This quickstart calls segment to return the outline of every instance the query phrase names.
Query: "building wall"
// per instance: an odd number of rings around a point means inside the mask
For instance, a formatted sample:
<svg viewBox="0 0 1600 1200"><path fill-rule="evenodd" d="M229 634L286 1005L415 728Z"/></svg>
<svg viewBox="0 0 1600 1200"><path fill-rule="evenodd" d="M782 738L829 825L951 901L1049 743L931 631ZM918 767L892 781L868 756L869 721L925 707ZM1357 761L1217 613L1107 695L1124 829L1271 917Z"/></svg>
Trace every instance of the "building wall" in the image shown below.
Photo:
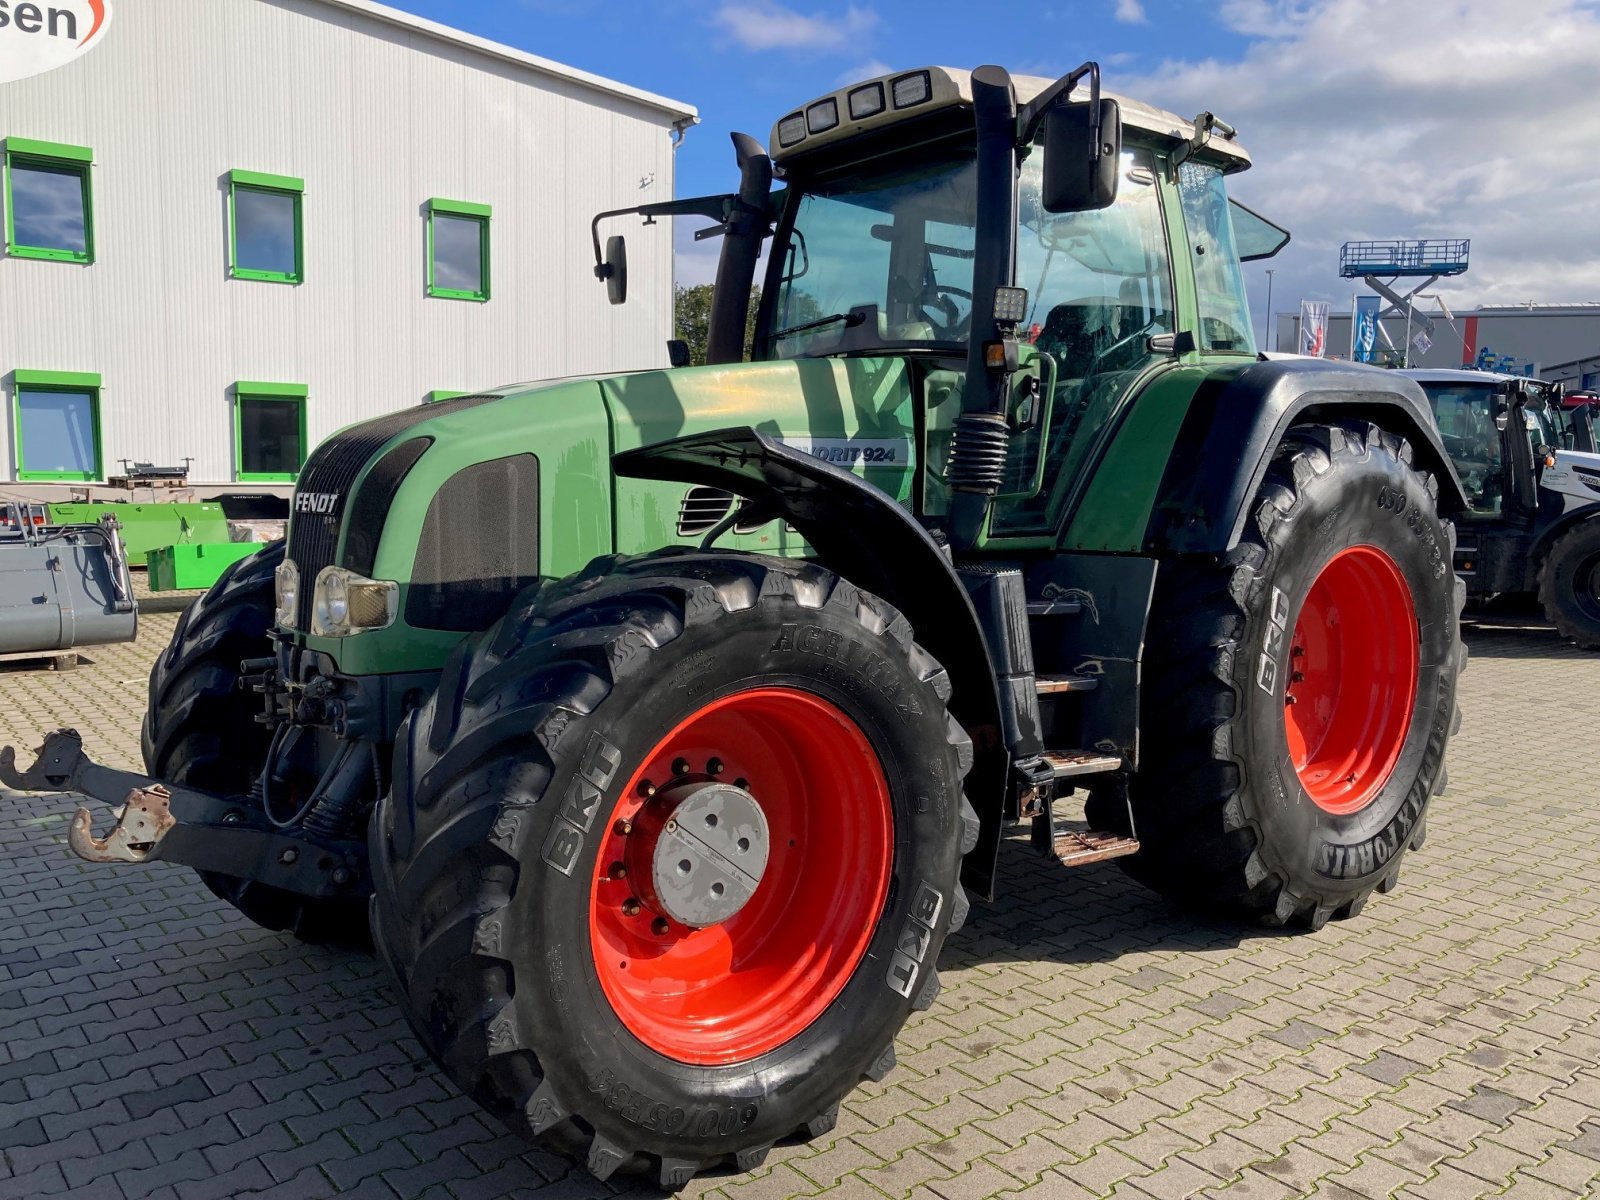
<svg viewBox="0 0 1600 1200"><path fill-rule="evenodd" d="M1458 368L1464 362L1464 344L1472 330L1469 320L1476 319L1473 353L1486 347L1495 353L1538 363L1543 376L1546 368L1600 353L1600 304L1558 308L1488 309L1456 313L1454 325L1435 312L1433 342L1426 353L1411 352L1410 366L1422 368ZM1330 312L1328 342L1329 354L1343 358L1351 357L1351 317L1346 313ZM1277 314L1276 348L1288 352L1299 351L1299 313ZM1382 322L1397 350L1406 343L1406 321L1390 317Z"/></svg>
<svg viewBox="0 0 1600 1200"><path fill-rule="evenodd" d="M0 480L15 480L13 369L100 372L103 462L111 472L121 457L172 465L191 455L193 481L223 482L234 478L232 384L239 379L305 383L310 446L346 423L421 401L430 390L470 391L524 379L664 365L671 324L670 226L629 227L630 303L612 308L594 277L588 223L596 211L673 196L672 111L558 78L359 13L307 0L133 0L119 4L103 44L65 68L0 87L0 134L92 147L96 261L88 265L0 258L0 378L8 418L0 424ZM235 168L304 178L305 281L297 286L228 279L227 174ZM431 298L425 295L426 203L432 196L492 205L492 296L486 304Z"/></svg>

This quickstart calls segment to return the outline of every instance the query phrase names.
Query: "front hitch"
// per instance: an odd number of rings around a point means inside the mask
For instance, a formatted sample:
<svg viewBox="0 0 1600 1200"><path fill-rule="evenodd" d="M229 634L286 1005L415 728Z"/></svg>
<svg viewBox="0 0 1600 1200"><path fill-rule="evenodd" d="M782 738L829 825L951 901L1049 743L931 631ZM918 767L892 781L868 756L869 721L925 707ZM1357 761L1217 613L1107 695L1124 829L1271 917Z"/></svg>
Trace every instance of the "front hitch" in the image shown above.
<svg viewBox="0 0 1600 1200"><path fill-rule="evenodd" d="M97 764L84 752L81 735L69 728L49 733L32 766L19 771L13 747L0 748L0 784L17 791L81 793L111 806L117 823L103 839L93 836L91 810L77 806L68 834L69 847L79 858L96 863L172 862L204 871L256 881L309 897L363 897L372 892L365 842L320 837L303 828L280 829L244 797L218 795Z"/></svg>

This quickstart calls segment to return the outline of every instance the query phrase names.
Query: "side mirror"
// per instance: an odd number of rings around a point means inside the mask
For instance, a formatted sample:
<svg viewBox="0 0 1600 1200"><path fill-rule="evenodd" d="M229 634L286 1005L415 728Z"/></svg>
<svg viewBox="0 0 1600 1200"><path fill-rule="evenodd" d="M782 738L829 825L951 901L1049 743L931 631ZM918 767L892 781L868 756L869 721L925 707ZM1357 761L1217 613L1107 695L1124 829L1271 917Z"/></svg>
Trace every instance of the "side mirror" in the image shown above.
<svg viewBox="0 0 1600 1200"><path fill-rule="evenodd" d="M1099 131L1093 125L1094 107L1092 102L1053 105L1043 117L1043 168L1042 205L1048 213L1070 213L1103 209L1115 202L1120 175L1122 135L1119 105L1114 99L1099 100ZM1094 154L1098 140L1098 157Z"/></svg>
<svg viewBox="0 0 1600 1200"><path fill-rule="evenodd" d="M613 305L625 304L627 296L627 261L625 239L623 235L614 235L607 238L604 262L594 271L606 284L608 302Z"/></svg>

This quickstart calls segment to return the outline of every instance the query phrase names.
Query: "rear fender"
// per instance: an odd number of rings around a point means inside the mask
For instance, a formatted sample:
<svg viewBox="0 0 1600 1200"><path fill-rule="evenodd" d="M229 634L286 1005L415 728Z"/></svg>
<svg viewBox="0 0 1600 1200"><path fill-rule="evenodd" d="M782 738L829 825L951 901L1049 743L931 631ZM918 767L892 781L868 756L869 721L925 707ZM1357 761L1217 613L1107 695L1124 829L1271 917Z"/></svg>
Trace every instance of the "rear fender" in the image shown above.
<svg viewBox="0 0 1600 1200"><path fill-rule="evenodd" d="M1466 508L1466 498L1440 438L1426 395L1414 381L1377 368L1317 359L1262 361L1236 373L1220 374L1204 382L1196 392L1169 460L1146 536L1147 546L1158 555L1222 553L1237 543L1277 446L1291 426L1353 420L1370 421L1410 442L1417 467L1432 473L1439 483L1439 511L1448 517Z"/></svg>
<svg viewBox="0 0 1600 1200"><path fill-rule="evenodd" d="M741 427L692 435L617 454L612 460L615 473L625 477L673 481L722 488L787 521L815 550L819 562L897 607L910 621L918 642L947 670L952 686L950 711L973 739L975 760L966 782L967 796L981 820L978 846L965 860L963 884L984 897L992 896L994 869L1002 827L1004 795L1009 762L1000 731L999 698L989 652L973 605L943 549L906 510L878 489L846 471L782 444L751 428Z"/></svg>

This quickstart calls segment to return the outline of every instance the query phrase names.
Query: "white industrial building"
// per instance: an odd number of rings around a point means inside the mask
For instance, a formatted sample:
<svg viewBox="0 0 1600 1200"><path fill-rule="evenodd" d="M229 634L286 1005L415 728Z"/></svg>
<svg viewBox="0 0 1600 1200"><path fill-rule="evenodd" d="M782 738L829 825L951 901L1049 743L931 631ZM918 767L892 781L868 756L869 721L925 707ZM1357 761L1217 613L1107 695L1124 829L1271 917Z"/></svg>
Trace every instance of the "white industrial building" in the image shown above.
<svg viewBox="0 0 1600 1200"><path fill-rule="evenodd" d="M340 426L399 407L513 381L665 364L671 321L672 246L668 223L629 236L629 304L613 308L594 277L589 223L595 212L673 197L675 143L694 118L694 108L362 0L117 0L97 44L58 69L0 85L5 254L0 260L0 491L50 495L121 473L120 460L188 466L192 483L285 489L312 446ZM56 10L80 9L85 30L94 16L90 0L57 0Z"/></svg>

